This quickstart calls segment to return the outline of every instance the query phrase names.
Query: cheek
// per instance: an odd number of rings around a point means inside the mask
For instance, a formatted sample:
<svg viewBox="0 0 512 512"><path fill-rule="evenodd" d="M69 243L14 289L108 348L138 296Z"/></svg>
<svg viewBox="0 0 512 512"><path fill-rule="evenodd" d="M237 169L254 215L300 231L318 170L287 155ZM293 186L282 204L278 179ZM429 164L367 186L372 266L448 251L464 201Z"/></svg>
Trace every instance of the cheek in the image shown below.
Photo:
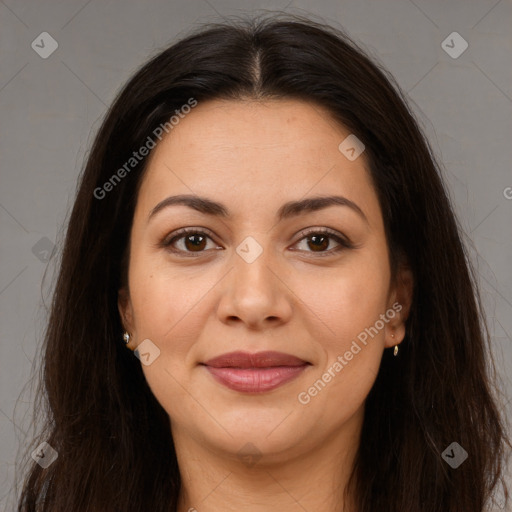
<svg viewBox="0 0 512 512"><path fill-rule="evenodd" d="M192 349L202 333L214 307L211 301L223 274L205 268L170 265L162 254L157 255L142 251L134 254L130 266L130 294L132 299L135 329L138 341L148 338L160 348L160 365L172 370L173 374L185 375L189 366L193 364L192 360L196 355ZM149 371L153 370L152 366L145 369Z"/></svg>
<svg viewBox="0 0 512 512"><path fill-rule="evenodd" d="M142 366L146 380L154 395L165 410L172 413L173 418L184 418L188 415L198 415L187 391L191 388L190 373L193 366L192 360L194 343L200 338L202 330L207 320L206 306L209 291L216 281L206 275L201 279L193 279L185 272L171 274L165 267L153 266L150 272L145 269L151 265L136 265L134 260L130 289L134 313L134 319L138 342L149 338L160 350L158 358L148 366ZM180 404L178 411L175 404Z"/></svg>
<svg viewBox="0 0 512 512"><path fill-rule="evenodd" d="M310 316L311 321L317 323L316 345L322 356L319 361L319 367L305 392L312 398L318 396L316 405L324 404L337 419L345 419L361 406L372 386L378 372L384 347L384 325L381 316L386 314L390 275L385 252L378 252L374 249L360 254L337 273L331 273L325 283L316 281L314 288L308 281L303 284L302 296L306 298L305 305L316 314ZM309 326L311 333L315 331L314 326ZM333 410L328 404L337 404Z"/></svg>
<svg viewBox="0 0 512 512"><path fill-rule="evenodd" d="M194 280L182 274L181 276L171 275L155 270L151 274L143 271L135 274L131 288L131 292L136 329L140 336L153 338L160 343L164 343L170 337L174 339L184 330L195 331L194 326L200 327L200 320L201 302L213 284L205 275L203 279Z"/></svg>
<svg viewBox="0 0 512 512"><path fill-rule="evenodd" d="M319 353L318 368L301 390L301 394L297 397L300 403L304 404L328 425L336 424L340 426L362 407L374 383L380 366L384 344L384 329L376 329L375 325L386 311L386 280L377 273L369 279L354 273L348 277L337 280L323 297L319 295L309 298L317 304L308 303L320 313L320 323L317 318L318 327L324 335L316 337L315 342Z"/></svg>
<svg viewBox="0 0 512 512"><path fill-rule="evenodd" d="M307 279L296 285L301 287L300 295L305 305L315 314L311 317L318 322L321 330L326 336L321 338L326 352L337 352L341 350L367 328L373 325L386 310L389 287L389 271L385 258L373 258L370 251L366 255L355 258L344 267L335 272L325 273L324 277L314 278L314 283Z"/></svg>

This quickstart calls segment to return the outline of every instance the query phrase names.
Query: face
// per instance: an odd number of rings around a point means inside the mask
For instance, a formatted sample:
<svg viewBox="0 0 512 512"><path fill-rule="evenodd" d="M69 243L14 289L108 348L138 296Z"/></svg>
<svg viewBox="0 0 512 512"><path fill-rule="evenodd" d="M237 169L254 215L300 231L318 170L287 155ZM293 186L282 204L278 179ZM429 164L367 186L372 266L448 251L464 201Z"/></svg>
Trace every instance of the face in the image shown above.
<svg viewBox="0 0 512 512"><path fill-rule="evenodd" d="M214 451L235 456L248 441L267 457L291 456L316 447L343 432L360 428L364 401L374 382L384 349L400 343L404 335L404 322L410 296L410 275L404 270L398 285L391 280L388 250L379 203L368 172L364 151L357 159L348 159L338 146L350 134L318 106L301 101L218 101L200 103L153 149L139 193L131 231L128 287L120 291L119 306L124 325L132 337L131 346L141 345L142 368L150 388L171 419L173 438L190 438ZM191 195L197 207L168 200L177 195ZM304 202L315 198L338 196L337 202ZM205 209L199 198L219 204Z"/></svg>

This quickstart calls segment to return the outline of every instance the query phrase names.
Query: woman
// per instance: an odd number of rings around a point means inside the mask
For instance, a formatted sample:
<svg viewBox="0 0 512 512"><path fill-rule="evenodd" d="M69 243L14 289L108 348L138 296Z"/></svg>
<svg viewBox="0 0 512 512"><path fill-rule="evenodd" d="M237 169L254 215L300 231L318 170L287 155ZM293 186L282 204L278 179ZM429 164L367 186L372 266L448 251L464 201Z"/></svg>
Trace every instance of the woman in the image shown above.
<svg viewBox="0 0 512 512"><path fill-rule="evenodd" d="M43 392L48 396L48 421L34 452L18 511L251 511L440 512L482 511L501 478L506 437L487 372L488 336L455 218L433 156L397 86L345 34L303 19L277 17L208 27L180 41L153 58L125 85L102 124L85 167L69 224L45 344Z"/></svg>

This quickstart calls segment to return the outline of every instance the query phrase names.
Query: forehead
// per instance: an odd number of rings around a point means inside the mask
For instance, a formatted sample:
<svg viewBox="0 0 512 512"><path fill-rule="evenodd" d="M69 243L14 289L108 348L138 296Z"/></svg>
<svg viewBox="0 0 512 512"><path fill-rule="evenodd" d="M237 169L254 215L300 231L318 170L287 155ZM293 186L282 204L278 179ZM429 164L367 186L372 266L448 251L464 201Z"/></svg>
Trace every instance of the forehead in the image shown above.
<svg viewBox="0 0 512 512"><path fill-rule="evenodd" d="M294 100L247 101L215 100L198 104L175 125L152 152L140 191L138 206L147 211L170 194L195 194L222 199L224 203L242 208L262 202L270 209L274 203L277 209L284 200L293 200L309 196L339 193L358 203L369 216L380 215L376 195L368 172L364 153L352 162L339 150L339 145L351 134L322 107L312 103Z"/></svg>
<svg viewBox="0 0 512 512"><path fill-rule="evenodd" d="M169 150L179 146L185 149L194 149L195 157L200 158L213 150L219 156L236 158L257 153L261 157L288 157L290 160L304 158L308 161L319 156L318 152L330 147L338 152L339 138L344 138L350 133L336 121L327 110L317 104L296 100L268 100L264 101L248 100L216 100L198 104L189 114L182 118L156 150L155 154L162 153L167 145Z"/></svg>

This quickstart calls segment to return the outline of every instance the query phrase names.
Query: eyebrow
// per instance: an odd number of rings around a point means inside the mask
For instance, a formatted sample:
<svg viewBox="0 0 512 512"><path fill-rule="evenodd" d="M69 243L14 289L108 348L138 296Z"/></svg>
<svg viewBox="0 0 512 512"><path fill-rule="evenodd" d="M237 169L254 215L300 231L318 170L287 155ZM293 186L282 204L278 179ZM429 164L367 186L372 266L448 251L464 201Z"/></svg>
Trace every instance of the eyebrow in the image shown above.
<svg viewBox="0 0 512 512"><path fill-rule="evenodd" d="M358 205L346 197L335 195L306 198L301 200L291 201L284 204L280 207L277 213L277 220L279 221L303 214L318 211L333 206L344 206L352 209L369 224L367 217ZM157 204L151 211L148 217L148 221L159 212L169 207L176 205L184 205L197 211L204 214L229 219L231 215L228 208L223 204L204 197L186 194L173 196L168 197Z"/></svg>

